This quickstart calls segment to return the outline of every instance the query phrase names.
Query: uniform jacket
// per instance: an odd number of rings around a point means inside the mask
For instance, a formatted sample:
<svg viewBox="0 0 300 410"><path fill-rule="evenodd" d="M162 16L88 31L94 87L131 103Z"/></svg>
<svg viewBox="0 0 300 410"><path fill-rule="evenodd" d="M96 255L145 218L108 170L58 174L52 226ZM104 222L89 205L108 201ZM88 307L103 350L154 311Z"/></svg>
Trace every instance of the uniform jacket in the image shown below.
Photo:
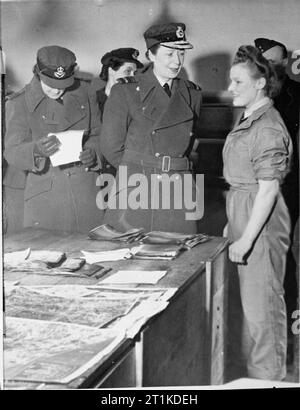
<svg viewBox="0 0 300 410"><path fill-rule="evenodd" d="M154 75L152 69L148 68L145 72L129 79L133 82L113 85L110 96L105 105L101 135L101 149L105 157L116 167L120 164L124 148L151 154L159 153L164 155L177 156L189 154L192 147L194 137L197 136L197 129L201 103L201 93L200 88L191 82L178 78L173 80L172 95L170 100Z"/></svg>
<svg viewBox="0 0 300 410"><path fill-rule="evenodd" d="M113 86L109 97L105 104L100 144L102 153L115 168L125 163L122 159L124 150L136 152L137 161L139 157L139 153L149 155L155 158L159 156L181 157L188 156L191 151L197 131L197 126L200 112L201 100L201 92L198 86L186 80L178 78L173 80L172 95L170 99L155 77L151 67L135 77L128 78L128 83L118 84ZM183 216L183 212L172 209L168 211L159 209L155 212L148 209L142 210L138 209L114 210L108 209L104 220L119 229L127 229L133 226L143 227L147 230L155 229L178 232L191 232L196 230L195 225L189 227ZM142 173L149 178L152 173L160 174L162 169L155 169L137 163L135 164L125 162L129 176L135 173Z"/></svg>
<svg viewBox="0 0 300 410"><path fill-rule="evenodd" d="M284 82L279 95L274 99L274 105L281 115L287 127L293 141L294 145L297 139L297 135L299 128L299 122L300 100L300 83L293 80L286 76L285 82Z"/></svg>
<svg viewBox="0 0 300 410"><path fill-rule="evenodd" d="M44 206L43 202L48 194L49 206L61 203L69 208L69 197L80 196L81 191L83 196L89 195L88 189L92 190L90 199L86 197L85 200L95 202L95 177L93 172L84 172L84 168L76 170L76 174L80 177L81 184L76 184L76 189L70 184L65 181L67 171L58 167L53 168L48 157L37 162L33 154L34 142L52 132L59 132L69 130L87 130L89 135L84 143L84 147L92 146L100 157L99 146L100 120L98 107L94 98L90 95L88 85L84 82L76 79L73 86L64 93L63 100L63 108L56 109L54 105L59 103L48 98L43 92L38 78L34 76L31 82L19 92L14 94L7 102L6 111L6 131L4 156L10 166L19 171L27 173L25 192L25 225L33 223L33 213L38 210L41 218L35 223L45 227L54 227L55 223L47 215L47 209L41 210ZM69 223L66 229L72 229ZM64 229L64 226L58 226L58 228ZM42 202L39 207L39 198Z"/></svg>

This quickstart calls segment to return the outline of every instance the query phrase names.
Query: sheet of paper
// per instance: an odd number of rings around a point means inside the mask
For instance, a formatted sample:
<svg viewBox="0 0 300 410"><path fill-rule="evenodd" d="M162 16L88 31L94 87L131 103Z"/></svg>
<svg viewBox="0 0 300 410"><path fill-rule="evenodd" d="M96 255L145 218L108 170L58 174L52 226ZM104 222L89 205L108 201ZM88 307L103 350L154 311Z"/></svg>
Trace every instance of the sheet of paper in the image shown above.
<svg viewBox="0 0 300 410"><path fill-rule="evenodd" d="M31 250L32 249L28 248L27 249L20 251L13 252L7 253L4 254L4 263L7 264L11 265L15 265L19 263L23 262L29 257Z"/></svg>
<svg viewBox="0 0 300 410"><path fill-rule="evenodd" d="M59 140L61 144L58 151L50 157L51 162L54 167L57 166L70 163L71 162L75 162L79 160L79 156L82 149L82 139L84 130L67 130L69 131L59 132L54 134ZM53 133L50 134L53 135Z"/></svg>
<svg viewBox="0 0 300 410"><path fill-rule="evenodd" d="M110 251L92 252L84 251L80 251L82 252L87 263L91 263L89 264L96 263L114 261L126 259L131 257L130 250L129 248L122 248L124 249L119 249Z"/></svg>
<svg viewBox="0 0 300 410"><path fill-rule="evenodd" d="M127 270L119 270L119 271L103 280L102 283L109 283L126 284L131 283L136 284L156 284L168 271L146 271L138 270L134 271L130 270L126 271Z"/></svg>

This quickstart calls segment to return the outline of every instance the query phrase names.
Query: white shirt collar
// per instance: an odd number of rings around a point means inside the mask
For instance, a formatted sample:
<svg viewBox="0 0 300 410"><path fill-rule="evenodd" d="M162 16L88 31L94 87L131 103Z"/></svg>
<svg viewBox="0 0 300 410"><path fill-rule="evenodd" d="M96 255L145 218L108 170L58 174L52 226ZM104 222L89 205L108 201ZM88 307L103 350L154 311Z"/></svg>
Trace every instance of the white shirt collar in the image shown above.
<svg viewBox="0 0 300 410"><path fill-rule="evenodd" d="M261 107L269 103L270 99L270 98L266 96L264 97L255 103L250 107L247 109L245 109L244 115L244 119L245 118L249 117L252 113Z"/></svg>
<svg viewBox="0 0 300 410"><path fill-rule="evenodd" d="M171 89L173 80L171 79L170 78L167 82L164 80L157 74L153 71L154 74L158 81L162 87L167 83L168 84L170 89Z"/></svg>

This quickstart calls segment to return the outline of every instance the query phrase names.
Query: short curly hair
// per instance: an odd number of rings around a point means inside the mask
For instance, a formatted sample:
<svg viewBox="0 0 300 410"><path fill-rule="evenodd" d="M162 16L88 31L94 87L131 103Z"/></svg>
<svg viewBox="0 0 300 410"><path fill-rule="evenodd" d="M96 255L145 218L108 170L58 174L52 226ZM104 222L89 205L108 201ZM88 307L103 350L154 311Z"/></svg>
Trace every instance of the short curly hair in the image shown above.
<svg viewBox="0 0 300 410"><path fill-rule="evenodd" d="M278 80L277 76L272 64L268 61L256 47L249 45L241 45L237 51L232 65L242 64L246 64L250 71L252 78L257 79L261 78L265 78L266 82L264 89L265 92L268 97L273 98L279 93L280 89L280 84Z"/></svg>

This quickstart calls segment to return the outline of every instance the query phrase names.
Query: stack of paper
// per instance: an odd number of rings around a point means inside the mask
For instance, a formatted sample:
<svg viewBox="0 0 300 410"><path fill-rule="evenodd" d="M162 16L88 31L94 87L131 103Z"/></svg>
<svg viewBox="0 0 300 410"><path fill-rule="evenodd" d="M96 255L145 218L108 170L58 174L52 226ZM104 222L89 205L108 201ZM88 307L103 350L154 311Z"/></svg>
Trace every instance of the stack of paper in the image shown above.
<svg viewBox="0 0 300 410"><path fill-rule="evenodd" d="M158 259L169 260L173 259L178 256L180 252L184 249L182 245L160 245L144 244L146 245L141 245L137 247L133 247L131 250L132 257L135 259Z"/></svg>
<svg viewBox="0 0 300 410"><path fill-rule="evenodd" d="M119 284L156 284L168 271L152 271L130 270L127 271L123 270L119 270L119 271L103 280L102 283Z"/></svg>
<svg viewBox="0 0 300 410"><path fill-rule="evenodd" d="M191 248L195 246L200 243L207 242L205 241L211 240L209 236L202 234L186 234L171 232L156 231L152 231L145 234L145 236L140 241L146 244L184 244L187 248Z"/></svg>
<svg viewBox="0 0 300 410"><path fill-rule="evenodd" d="M131 242L139 240L143 235L143 228L135 228L131 229L126 232L122 233L117 231L116 229L111 226L107 224L104 224L95 228L89 232L88 237L95 240L117 241L130 243Z"/></svg>
<svg viewBox="0 0 300 410"><path fill-rule="evenodd" d="M96 263L114 261L122 260L131 258L130 248L121 248L123 249L119 249L108 251L95 252L81 251L83 254L87 262L91 264Z"/></svg>

